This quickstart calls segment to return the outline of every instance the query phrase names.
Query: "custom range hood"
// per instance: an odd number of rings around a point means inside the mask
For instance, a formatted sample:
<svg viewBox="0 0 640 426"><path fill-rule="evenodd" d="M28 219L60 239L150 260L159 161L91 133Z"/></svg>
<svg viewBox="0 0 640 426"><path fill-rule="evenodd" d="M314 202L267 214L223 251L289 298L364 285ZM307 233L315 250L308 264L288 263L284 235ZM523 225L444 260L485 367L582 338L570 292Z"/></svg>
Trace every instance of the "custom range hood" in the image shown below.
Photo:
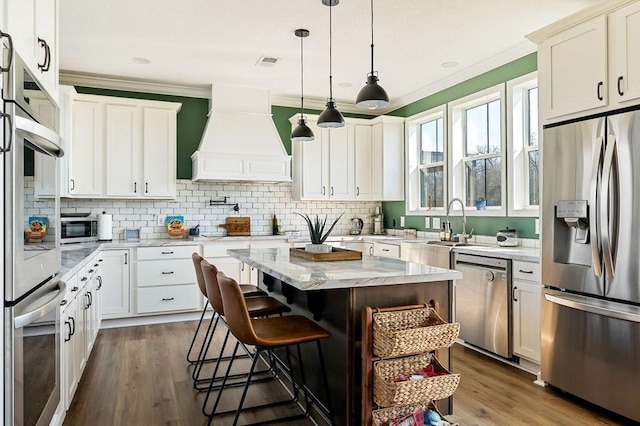
<svg viewBox="0 0 640 426"><path fill-rule="evenodd" d="M291 181L291 158L285 150L272 118L269 90L231 86L220 86L214 85L212 89L211 110L198 150L192 154L192 181L252 181L285 182Z"/></svg>

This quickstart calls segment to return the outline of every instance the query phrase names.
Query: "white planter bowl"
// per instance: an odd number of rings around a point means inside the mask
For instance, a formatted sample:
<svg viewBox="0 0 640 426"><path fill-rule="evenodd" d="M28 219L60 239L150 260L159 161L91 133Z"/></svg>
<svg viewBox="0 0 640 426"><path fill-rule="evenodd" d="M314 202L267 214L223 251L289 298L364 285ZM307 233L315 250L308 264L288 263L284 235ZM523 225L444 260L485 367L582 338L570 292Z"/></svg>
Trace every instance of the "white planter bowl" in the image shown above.
<svg viewBox="0 0 640 426"><path fill-rule="evenodd" d="M332 252L332 246L331 246L327 244L306 244L305 249L306 252L319 253L328 253Z"/></svg>

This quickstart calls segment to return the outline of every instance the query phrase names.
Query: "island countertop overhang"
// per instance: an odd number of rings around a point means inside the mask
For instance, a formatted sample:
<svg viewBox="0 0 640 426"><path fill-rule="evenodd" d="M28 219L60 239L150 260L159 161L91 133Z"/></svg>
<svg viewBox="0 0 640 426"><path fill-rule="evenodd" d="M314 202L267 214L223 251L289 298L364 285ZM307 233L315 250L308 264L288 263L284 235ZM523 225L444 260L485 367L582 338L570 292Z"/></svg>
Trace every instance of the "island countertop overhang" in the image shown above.
<svg viewBox="0 0 640 426"><path fill-rule="evenodd" d="M413 283L422 283L452 280L462 278L462 272L404 261L399 259L371 256L363 256L362 260L316 262L297 257L291 257L288 248L255 248L253 249L229 249L226 254L277 279L281 280L302 291L371 287Z"/></svg>

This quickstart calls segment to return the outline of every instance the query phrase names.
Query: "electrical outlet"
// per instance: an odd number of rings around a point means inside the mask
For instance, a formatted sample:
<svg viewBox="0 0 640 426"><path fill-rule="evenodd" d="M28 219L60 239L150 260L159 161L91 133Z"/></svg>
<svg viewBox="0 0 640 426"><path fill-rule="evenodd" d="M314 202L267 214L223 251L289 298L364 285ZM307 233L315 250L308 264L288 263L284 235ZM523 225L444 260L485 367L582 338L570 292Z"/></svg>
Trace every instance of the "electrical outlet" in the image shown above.
<svg viewBox="0 0 640 426"><path fill-rule="evenodd" d="M427 229L431 228L431 223L430 217L425 217L424 224L425 228Z"/></svg>
<svg viewBox="0 0 640 426"><path fill-rule="evenodd" d="M400 218L400 225L401 227L405 227L405 218L406 217L402 216Z"/></svg>
<svg viewBox="0 0 640 426"><path fill-rule="evenodd" d="M535 219L534 220L535 234L539 235L540 233L540 220L541 219L537 218Z"/></svg>
<svg viewBox="0 0 640 426"><path fill-rule="evenodd" d="M440 229L440 218L436 217L434 217L432 221L432 228L435 229Z"/></svg>
<svg viewBox="0 0 640 426"><path fill-rule="evenodd" d="M165 216L159 215L157 215L157 226L163 226L165 221Z"/></svg>

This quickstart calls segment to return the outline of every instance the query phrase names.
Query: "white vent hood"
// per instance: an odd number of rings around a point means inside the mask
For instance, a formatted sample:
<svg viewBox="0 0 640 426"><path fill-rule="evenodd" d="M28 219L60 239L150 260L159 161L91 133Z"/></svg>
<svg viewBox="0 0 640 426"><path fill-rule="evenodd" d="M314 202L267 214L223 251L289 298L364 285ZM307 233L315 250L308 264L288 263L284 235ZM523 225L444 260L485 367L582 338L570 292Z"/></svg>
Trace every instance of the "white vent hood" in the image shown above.
<svg viewBox="0 0 640 426"><path fill-rule="evenodd" d="M192 181L252 181L285 182L291 181L291 158L285 150L272 118L269 90L231 86L214 86L212 88L212 108L198 149L192 156Z"/></svg>

